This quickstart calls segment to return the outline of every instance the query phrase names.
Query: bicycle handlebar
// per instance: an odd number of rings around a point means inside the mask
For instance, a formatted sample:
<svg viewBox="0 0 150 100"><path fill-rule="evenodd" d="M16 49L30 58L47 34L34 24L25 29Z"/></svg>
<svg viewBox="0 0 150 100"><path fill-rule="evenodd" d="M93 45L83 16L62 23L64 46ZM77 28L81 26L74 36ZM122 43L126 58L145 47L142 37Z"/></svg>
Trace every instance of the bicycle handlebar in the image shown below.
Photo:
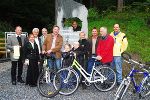
<svg viewBox="0 0 150 100"><path fill-rule="evenodd" d="M132 59L130 54L126 52L123 52L121 55L123 58L124 59L128 61L131 59Z"/></svg>
<svg viewBox="0 0 150 100"><path fill-rule="evenodd" d="M145 68L143 67L147 64L143 64L140 62L138 62L132 59L130 54L126 52L124 52L120 55L124 58L122 59L125 59L125 63L126 62L130 64L135 64L139 65L140 68Z"/></svg>
<svg viewBox="0 0 150 100"><path fill-rule="evenodd" d="M97 59L97 57L92 57L93 59Z"/></svg>

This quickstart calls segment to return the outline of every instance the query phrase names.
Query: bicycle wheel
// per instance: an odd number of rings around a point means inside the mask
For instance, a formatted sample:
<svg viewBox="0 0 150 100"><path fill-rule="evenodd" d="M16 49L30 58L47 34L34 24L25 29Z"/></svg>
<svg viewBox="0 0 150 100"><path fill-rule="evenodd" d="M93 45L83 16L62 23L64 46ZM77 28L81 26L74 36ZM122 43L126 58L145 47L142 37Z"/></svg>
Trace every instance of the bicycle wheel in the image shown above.
<svg viewBox="0 0 150 100"><path fill-rule="evenodd" d="M126 92L129 86L130 82L126 79L124 79L117 90L116 94L115 95L115 99L113 100L121 100Z"/></svg>
<svg viewBox="0 0 150 100"><path fill-rule="evenodd" d="M139 96L142 97L147 97L145 96L150 95L150 77L148 77L143 84L142 87L141 91Z"/></svg>
<svg viewBox="0 0 150 100"><path fill-rule="evenodd" d="M77 90L79 82L79 78L77 72L75 70L68 68L64 68L60 70L57 72L59 74L61 82L61 88L59 92L61 94L65 95L69 95L73 93ZM54 82L54 85L56 89L59 88L55 85L55 81ZM54 77L54 80L57 80L56 79L56 77Z"/></svg>
<svg viewBox="0 0 150 100"><path fill-rule="evenodd" d="M56 96L59 92L61 84L60 77L58 77L58 74L54 71L45 71L41 73L38 78L37 84L38 90L42 96L50 98ZM57 76L57 79L55 81L55 86L56 84L58 88L56 90L53 83L54 76Z"/></svg>
<svg viewBox="0 0 150 100"><path fill-rule="evenodd" d="M116 74L115 73L111 68L107 67L99 66L96 72L95 70L93 73L93 78L94 80L101 79L103 80L103 82L99 81L94 83L94 86L99 90L105 92L111 90L114 86L116 82ZM99 74L98 73L98 72L102 74L106 79L106 80L102 78L103 77Z"/></svg>

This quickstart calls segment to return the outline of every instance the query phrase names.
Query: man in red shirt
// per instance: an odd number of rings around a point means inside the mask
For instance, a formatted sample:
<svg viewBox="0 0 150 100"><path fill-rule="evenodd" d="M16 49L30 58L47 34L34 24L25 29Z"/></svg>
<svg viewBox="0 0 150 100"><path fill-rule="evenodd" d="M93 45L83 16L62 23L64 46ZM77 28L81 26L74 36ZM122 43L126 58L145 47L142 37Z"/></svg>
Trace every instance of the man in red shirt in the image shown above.
<svg viewBox="0 0 150 100"><path fill-rule="evenodd" d="M97 57L97 59L101 61L100 62L103 64L107 64L110 65L111 61L112 63L113 57L113 51L114 41L113 37L108 34L107 33L107 28L106 27L102 27L101 26L100 31L101 36L98 43L97 51L96 49L97 53L96 51Z"/></svg>

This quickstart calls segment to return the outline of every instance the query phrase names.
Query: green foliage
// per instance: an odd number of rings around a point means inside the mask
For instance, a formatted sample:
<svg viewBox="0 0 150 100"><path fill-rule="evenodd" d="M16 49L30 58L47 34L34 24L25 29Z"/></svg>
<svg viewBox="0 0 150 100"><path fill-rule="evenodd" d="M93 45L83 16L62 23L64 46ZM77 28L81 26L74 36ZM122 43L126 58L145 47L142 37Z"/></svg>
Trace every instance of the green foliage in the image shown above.
<svg viewBox="0 0 150 100"><path fill-rule="evenodd" d="M150 16L150 14L148 13L143 12L139 13L135 13L125 12L123 13L111 12L101 18L98 19L100 20L96 20L94 21L89 19L89 36L91 35L91 31L93 27L97 27L98 29L103 26L106 26L108 29L109 34L112 30L113 32L113 25L116 23L120 24L121 31L125 33L126 33L128 40L129 44L127 50L129 52L133 54L135 54L140 55L140 56L143 61L150 61L150 28L146 23L147 23L147 20Z"/></svg>
<svg viewBox="0 0 150 100"><path fill-rule="evenodd" d="M5 22L1 21L0 22L0 32L11 31L13 31L13 26L12 28L11 24L8 23L4 21Z"/></svg>
<svg viewBox="0 0 150 100"><path fill-rule="evenodd" d="M78 25L82 27L82 23L80 19L76 17L72 18L64 19L64 26L67 27L68 27L72 26L72 22L75 21L79 24Z"/></svg>
<svg viewBox="0 0 150 100"><path fill-rule="evenodd" d="M97 9L95 8L90 8L88 11L88 19L93 20L100 18L99 17L99 13Z"/></svg>
<svg viewBox="0 0 150 100"><path fill-rule="evenodd" d="M143 12L144 11L148 13L149 11L150 13L150 0L146 0L148 1L142 3L140 2L132 2L134 3L130 6L132 6L132 10L137 11L135 12L139 11L137 12Z"/></svg>
<svg viewBox="0 0 150 100"><path fill-rule="evenodd" d="M6 32L10 31L13 31L13 29L11 25L12 24L10 24L6 22L0 21L0 37L4 37L4 32L8 31Z"/></svg>

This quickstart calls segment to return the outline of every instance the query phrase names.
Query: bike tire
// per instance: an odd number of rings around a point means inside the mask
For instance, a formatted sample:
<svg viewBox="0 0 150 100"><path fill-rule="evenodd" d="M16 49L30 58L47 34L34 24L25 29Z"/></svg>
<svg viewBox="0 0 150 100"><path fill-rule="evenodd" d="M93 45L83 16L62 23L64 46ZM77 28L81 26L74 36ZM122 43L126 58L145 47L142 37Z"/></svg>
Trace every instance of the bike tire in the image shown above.
<svg viewBox="0 0 150 100"><path fill-rule="evenodd" d="M43 71L39 76L37 82L37 87L40 94L45 97L50 98L51 98L57 95L59 92L61 84L60 83L60 78L56 72L51 70L48 71ZM58 86L57 90L54 86L53 77L54 75L57 76L57 88ZM48 82L46 82L46 77L45 73L48 72L48 75L50 75L50 81ZM55 84L56 86L56 81Z"/></svg>
<svg viewBox="0 0 150 100"><path fill-rule="evenodd" d="M66 68L64 68L62 69L57 72L59 74L61 81L61 88L59 92L60 94L64 95L68 95L72 94L77 90L79 83L79 77L77 73L74 69ZM55 89L56 88L57 90L57 87L54 82ZM54 77L54 81L55 79L57 77Z"/></svg>
<svg viewBox="0 0 150 100"><path fill-rule="evenodd" d="M140 91L139 97L145 97L149 95L150 95L150 77L148 77L145 81L142 86L141 93Z"/></svg>
<svg viewBox="0 0 150 100"><path fill-rule="evenodd" d="M115 86L116 82L116 75L114 71L114 70L109 67L107 67L99 66L97 70L104 76L108 79L104 80L104 81L102 84L99 80L99 82L95 82L94 85L96 88L97 89L100 91L105 92L109 91ZM97 77L101 78L101 77L95 70L93 73L93 79L97 78Z"/></svg>

